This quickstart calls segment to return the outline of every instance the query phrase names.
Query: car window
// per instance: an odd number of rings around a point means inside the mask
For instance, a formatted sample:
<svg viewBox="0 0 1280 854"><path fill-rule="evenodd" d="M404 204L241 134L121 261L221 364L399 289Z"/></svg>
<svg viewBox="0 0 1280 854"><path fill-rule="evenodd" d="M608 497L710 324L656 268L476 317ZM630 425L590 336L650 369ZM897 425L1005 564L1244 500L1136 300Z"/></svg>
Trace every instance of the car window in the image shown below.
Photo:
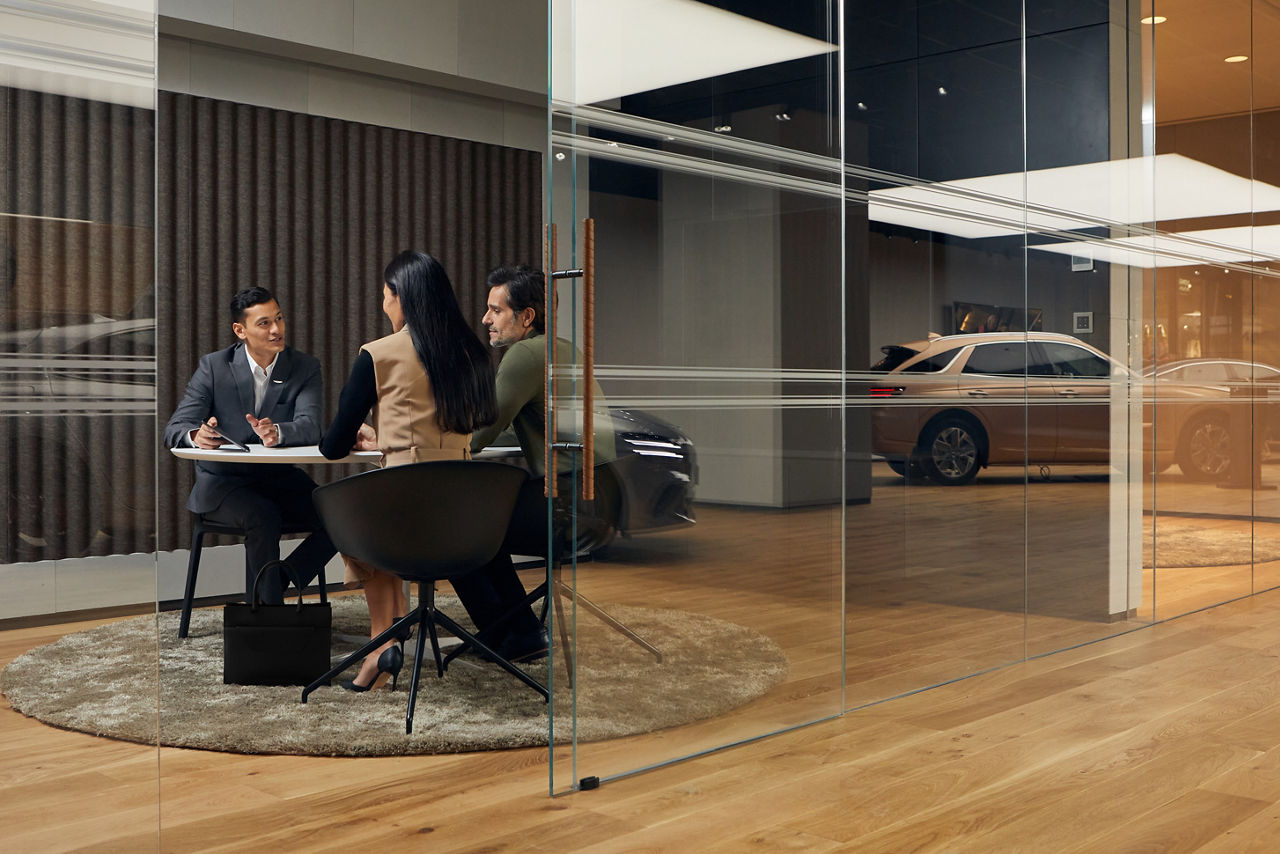
<svg viewBox="0 0 1280 854"><path fill-rule="evenodd" d="M1107 360L1088 350L1074 345L1056 342L1041 342L1040 345L1043 349L1055 373L1061 376L1106 378L1111 375L1111 364Z"/></svg>
<svg viewBox="0 0 1280 854"><path fill-rule="evenodd" d="M922 359L902 369L904 373L936 372L945 369L955 358L961 348L953 348Z"/></svg>
<svg viewBox="0 0 1280 854"><path fill-rule="evenodd" d="M1262 382L1276 382L1280 377L1280 371L1268 366L1256 363L1250 364L1242 364L1236 363L1234 367L1241 380L1252 380Z"/></svg>
<svg viewBox="0 0 1280 854"><path fill-rule="evenodd" d="M872 371L883 372L893 371L907 361L919 354L920 351L911 348L898 345L889 345L880 348L885 355L869 369Z"/></svg>
<svg viewBox="0 0 1280 854"><path fill-rule="evenodd" d="M981 374L1003 376L1025 376L1027 369L1027 348L1024 340L977 345L970 354L963 369L964 374Z"/></svg>
<svg viewBox="0 0 1280 854"><path fill-rule="evenodd" d="M1233 367L1221 362L1211 362L1207 363L1195 363L1184 365L1160 375L1162 378L1184 383L1204 383L1217 384L1233 379L1240 379Z"/></svg>
<svg viewBox="0 0 1280 854"><path fill-rule="evenodd" d="M1027 372L1029 376L1052 376L1057 375L1059 371L1042 348L1033 346L1028 349L1028 367Z"/></svg>
<svg viewBox="0 0 1280 854"><path fill-rule="evenodd" d="M1264 365L1254 364L1253 378L1258 381L1273 382L1280 380L1280 371Z"/></svg>

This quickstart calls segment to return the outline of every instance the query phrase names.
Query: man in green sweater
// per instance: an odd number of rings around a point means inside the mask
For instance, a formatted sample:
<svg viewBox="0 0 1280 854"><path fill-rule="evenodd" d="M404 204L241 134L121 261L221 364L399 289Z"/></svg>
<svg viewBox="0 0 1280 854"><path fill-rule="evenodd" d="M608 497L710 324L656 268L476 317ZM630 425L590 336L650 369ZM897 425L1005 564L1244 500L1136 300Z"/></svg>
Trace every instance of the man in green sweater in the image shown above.
<svg viewBox="0 0 1280 854"><path fill-rule="evenodd" d="M531 468L538 477L544 474L545 372L545 323L543 315L545 295L543 273L527 266L496 268L486 278L490 288L484 322L491 347L507 349L497 371L498 418L495 423L474 433L471 446L473 452L483 449L507 428L513 429Z"/></svg>
<svg viewBox="0 0 1280 854"><path fill-rule="evenodd" d="M547 504L544 496L545 470L545 367L547 343L545 333L545 282L543 272L526 265L495 268L486 278L490 289L483 321L492 347L507 349L496 374L496 390L499 415L495 423L472 434L471 452L483 450L506 429L512 428L533 476L522 489L505 540L494 562L511 565L511 554L540 555L547 553ZM614 437L604 402L597 389L595 428L595 464L615 459ZM539 637L540 647L531 645L529 650L510 648L497 650L511 661L526 661L546 654L547 639L544 630ZM568 452L557 454L561 496L565 499L573 484L568 474L576 462ZM557 361L561 364L575 364L580 361L570 342L557 340ZM512 577L511 572L486 572L487 577Z"/></svg>
<svg viewBox="0 0 1280 854"><path fill-rule="evenodd" d="M507 428L513 429L528 464L536 477L545 476L545 367L547 342L545 335L545 285L543 272L525 265L495 268L486 278L490 289L483 321L492 347L507 349L497 371L496 384L499 417L495 423L474 433L471 445L472 452L484 449ZM614 437L599 386L595 390L595 433L594 464L598 464L615 459ZM569 341L558 339L556 356L558 365L580 364L581 358ZM557 469L563 474L572 468L574 461L567 453L558 454ZM571 393L570 380L563 376L558 379L557 395L566 400Z"/></svg>

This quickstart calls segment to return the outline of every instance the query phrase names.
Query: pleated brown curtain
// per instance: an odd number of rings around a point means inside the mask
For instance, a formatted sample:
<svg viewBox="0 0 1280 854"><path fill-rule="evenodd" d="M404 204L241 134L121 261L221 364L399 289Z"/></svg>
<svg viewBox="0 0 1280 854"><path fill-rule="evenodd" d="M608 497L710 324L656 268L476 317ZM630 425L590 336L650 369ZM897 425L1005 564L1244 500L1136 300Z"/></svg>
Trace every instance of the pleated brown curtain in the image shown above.
<svg viewBox="0 0 1280 854"><path fill-rule="evenodd" d="M289 343L321 360L325 377L326 418L336 409L337 396L360 344L390 331L381 311L381 274L387 262L401 249L420 249L435 255L448 270L463 309L478 331L487 293L483 276L495 265L517 262L540 264L541 157L539 153L161 91L157 99L156 212L157 422L163 424L176 405L200 355L233 342L227 305L234 291L252 285L266 286L278 297L287 318ZM184 506L192 475L190 464L161 454L158 472L159 549L184 547L190 524ZM339 472L318 469L312 473L320 481Z"/></svg>

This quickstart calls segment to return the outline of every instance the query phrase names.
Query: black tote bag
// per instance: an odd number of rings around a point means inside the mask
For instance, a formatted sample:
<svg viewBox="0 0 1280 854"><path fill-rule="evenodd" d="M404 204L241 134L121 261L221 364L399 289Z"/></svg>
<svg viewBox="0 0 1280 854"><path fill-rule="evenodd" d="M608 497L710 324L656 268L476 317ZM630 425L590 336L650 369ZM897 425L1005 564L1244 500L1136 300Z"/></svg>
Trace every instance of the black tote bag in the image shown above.
<svg viewBox="0 0 1280 854"><path fill-rule="evenodd" d="M321 603L304 604L300 589L297 604L268 605L260 602L259 585L265 572L283 566L297 584L296 575L286 561L272 561L264 565L255 578L251 604L225 604L223 615L224 668L223 684L270 685L307 685L330 668L331 608L322 585L320 591Z"/></svg>

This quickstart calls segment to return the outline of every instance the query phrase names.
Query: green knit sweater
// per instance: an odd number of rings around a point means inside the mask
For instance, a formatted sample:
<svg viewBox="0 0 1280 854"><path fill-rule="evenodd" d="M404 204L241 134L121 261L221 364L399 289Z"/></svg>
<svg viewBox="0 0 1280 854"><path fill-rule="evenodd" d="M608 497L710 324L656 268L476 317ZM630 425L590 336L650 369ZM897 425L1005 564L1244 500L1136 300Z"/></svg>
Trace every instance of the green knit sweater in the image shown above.
<svg viewBox="0 0 1280 854"><path fill-rule="evenodd" d="M538 477L544 474L545 406L544 369L546 349L546 336L539 334L521 340L507 350L497 370L496 385L498 412L498 421L473 433L471 448L474 453L486 447L509 427L513 430L530 467ZM594 410L595 416L595 464L615 459L616 454L611 421L602 393L596 383ZM561 421L570 417L570 404L574 391L572 379L565 370L558 379L557 396L563 402L558 415ZM557 339L557 362L563 366L580 364L581 356L565 339ZM563 440L580 441L580 426L576 423L560 423L558 432ZM558 456L558 470L567 471L573 464L572 456L561 452Z"/></svg>

